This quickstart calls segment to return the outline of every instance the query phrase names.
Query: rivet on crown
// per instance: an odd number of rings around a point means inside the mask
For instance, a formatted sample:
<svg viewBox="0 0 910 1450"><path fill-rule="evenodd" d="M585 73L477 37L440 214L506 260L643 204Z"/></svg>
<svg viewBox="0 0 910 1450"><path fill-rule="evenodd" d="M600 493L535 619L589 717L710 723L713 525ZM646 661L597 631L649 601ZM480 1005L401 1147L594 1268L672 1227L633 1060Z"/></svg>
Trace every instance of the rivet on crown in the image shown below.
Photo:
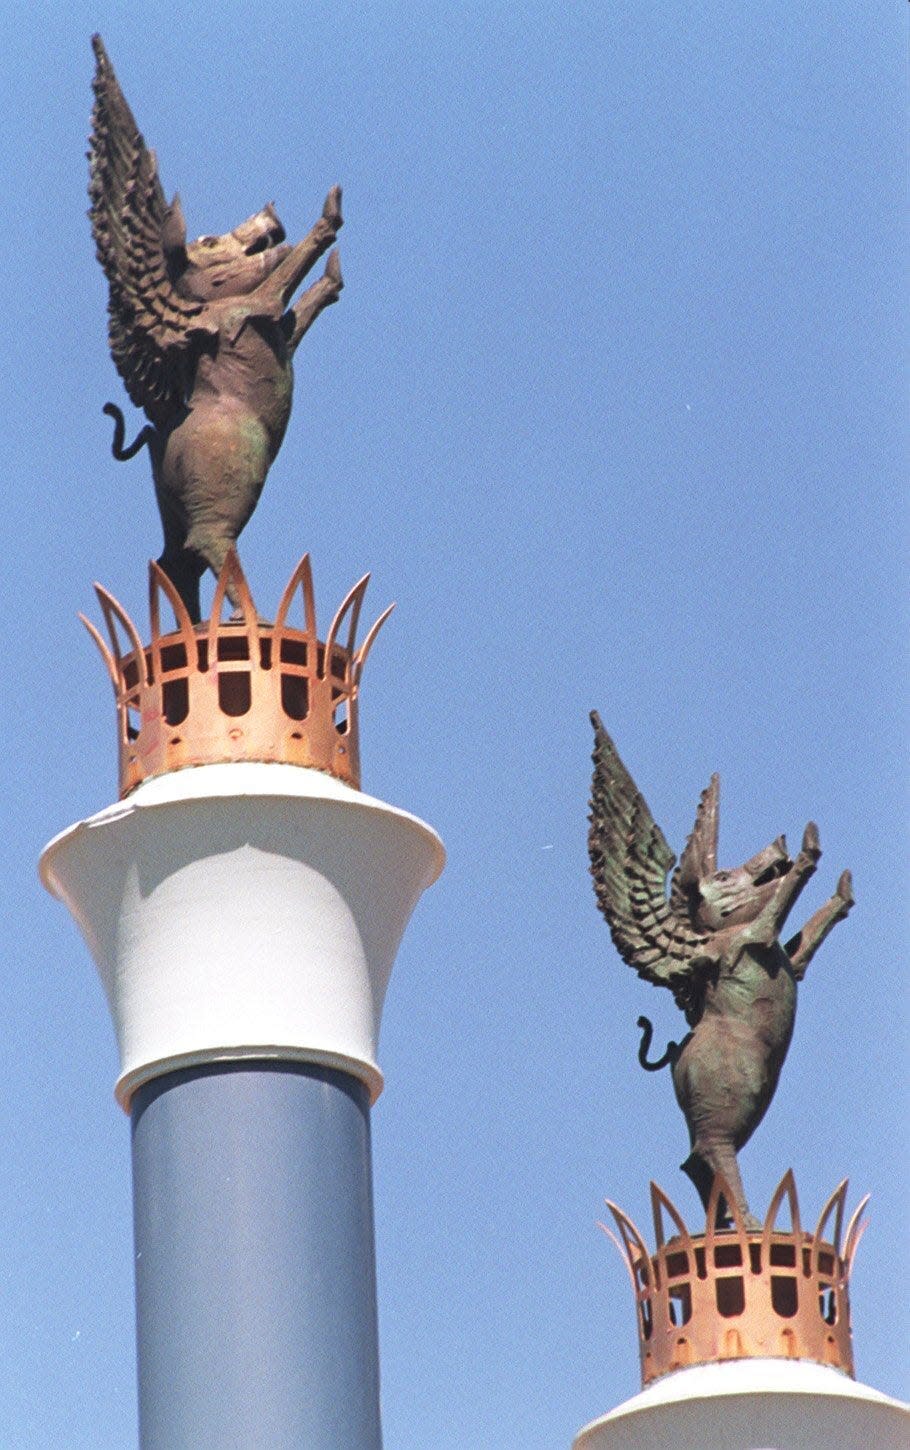
<svg viewBox="0 0 910 1450"><path fill-rule="evenodd" d="M704 1235L691 1235L676 1208L656 1184L650 1183L657 1252L650 1254L638 1229L616 1205L607 1201L622 1240L600 1225L623 1252L635 1293L643 1386L670 1371L696 1364L755 1357L807 1359L836 1367L853 1376L848 1284L854 1257L866 1225L861 1220L869 1196L860 1203L842 1238L847 1179L836 1188L822 1210L814 1235L802 1232L793 1171L788 1171L777 1188L762 1229L747 1230L735 1207L735 1201L721 1175L715 1179ZM717 1228L718 1199L722 1196L732 1208L732 1228ZM789 1202L791 1229L779 1230L775 1223L785 1196ZM664 1212L677 1231L665 1239ZM833 1239L823 1237L834 1216Z"/></svg>
<svg viewBox="0 0 910 1450"><path fill-rule="evenodd" d="M324 770L359 789L358 696L363 667L376 635L393 607L386 610L355 649L356 632L369 574L356 583L339 607L324 642L318 638L311 567L308 554L297 565L281 599L273 624L260 619L236 553L232 548L219 574L209 620L195 626L172 583L157 563L149 565L150 643L144 646L128 613L101 585L94 585L110 638L110 648L90 620L80 617L103 655L114 689L118 716L121 797L150 777L191 766L228 761L282 762ZM294 628L287 620L297 591L303 598L303 628ZM242 605L229 620L221 619L229 583ZM161 629L161 596L173 611L176 629L163 634Z"/></svg>

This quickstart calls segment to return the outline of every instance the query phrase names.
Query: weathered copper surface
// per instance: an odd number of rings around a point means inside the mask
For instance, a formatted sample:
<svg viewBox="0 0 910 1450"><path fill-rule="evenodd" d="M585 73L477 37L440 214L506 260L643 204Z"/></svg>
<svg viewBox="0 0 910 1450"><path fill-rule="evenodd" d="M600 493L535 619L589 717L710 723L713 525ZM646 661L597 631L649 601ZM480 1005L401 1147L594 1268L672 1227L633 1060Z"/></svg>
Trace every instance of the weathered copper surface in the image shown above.
<svg viewBox="0 0 910 1450"><path fill-rule="evenodd" d="M284 246L285 231L271 203L226 234L188 242L179 196L166 204L153 152L147 148L98 35L92 38L96 61L90 152L90 216L97 254L109 282L109 338L113 359L133 403L144 410L150 422L125 449L123 413L112 403L104 408L115 420L114 457L126 461L147 445L165 537L159 563L175 585L193 622L199 619L199 580L208 567L217 575L256 505L268 470L281 445L291 410L293 352L319 312L338 299L343 286L337 252L330 253L324 273L290 309L288 304L307 272L333 243L342 224L340 188L333 187L313 228L297 246ZM241 604L230 578L226 590L235 609Z"/></svg>
<svg viewBox="0 0 910 1450"><path fill-rule="evenodd" d="M869 1197L863 1198L843 1235L847 1181L843 1181L826 1202L813 1234L802 1231L793 1172L788 1170L774 1194L763 1226L749 1231L737 1208L732 1188L718 1175L709 1200L704 1234L692 1235L669 1199L653 1181L650 1188L657 1250L651 1255L640 1232L622 1210L608 1200L620 1237L600 1225L624 1254L635 1294L643 1385L673 1370L696 1364L751 1357L809 1359L854 1374L848 1286L856 1250L866 1225L861 1220ZM716 1229L718 1202L723 1195L733 1206L733 1230ZM785 1198L790 1209L790 1229L780 1230L775 1223ZM665 1237L664 1213L676 1231Z"/></svg>
<svg viewBox="0 0 910 1450"><path fill-rule="evenodd" d="M149 566L151 641L144 646L130 617L102 586L95 585L110 640L110 648L92 622L80 615L105 660L117 702L121 797L149 777L190 766L229 761L281 762L321 769L360 788L358 709L360 682L365 661L378 632L393 606L384 612L355 649L356 632L369 574L356 584L339 607L324 642L318 639L310 557L302 558L282 595L274 625L260 619L235 552L231 549L220 571L209 622L194 625L175 586L157 563ZM162 595L173 611L176 629L161 632ZM288 622L297 592L302 596L303 628ZM221 621L225 597L237 597L240 615Z"/></svg>
<svg viewBox="0 0 910 1450"><path fill-rule="evenodd" d="M722 1218L733 1208L752 1226L735 1155L755 1131L773 1097L792 1034L798 984L820 944L853 905L850 873L842 873L835 893L785 945L778 936L799 894L814 872L821 853L816 825L808 823L797 859L790 860L783 835L736 870L717 870L719 780L716 774L701 798L695 824L666 894L666 876L677 861L596 714L592 714L595 740L589 847L596 896L620 956L648 981L670 989L692 1030L654 1063L647 1061L652 1029L646 1017L638 1019L644 1034L638 1058L648 1071L671 1064L674 1089L689 1128L692 1153L681 1166L693 1181L706 1208L711 1201ZM731 1191L717 1198L714 1175L720 1174Z"/></svg>

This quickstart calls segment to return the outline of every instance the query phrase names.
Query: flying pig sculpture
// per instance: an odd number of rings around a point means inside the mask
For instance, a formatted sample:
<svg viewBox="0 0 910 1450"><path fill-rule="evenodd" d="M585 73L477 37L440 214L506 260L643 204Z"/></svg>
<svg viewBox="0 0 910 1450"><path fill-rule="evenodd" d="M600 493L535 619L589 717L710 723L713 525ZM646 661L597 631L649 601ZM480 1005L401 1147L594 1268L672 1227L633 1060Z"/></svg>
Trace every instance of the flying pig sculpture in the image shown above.
<svg viewBox="0 0 910 1450"><path fill-rule="evenodd" d="M677 861L595 712L595 742L589 840L590 861L596 896L622 959L648 981L671 990L691 1029L681 1043L671 1043L657 1062L647 1060L653 1030L647 1018L637 1020L643 1032L638 1060L650 1072L670 1064L675 1093L689 1128L691 1151L682 1168L695 1184L706 1210L716 1174L723 1175L747 1227L761 1227L748 1210L736 1157L762 1119L772 1099L792 1035L798 983L822 941L854 905L850 873L842 873L835 893L785 945L778 938L786 919L821 856L816 825L807 824L798 856L792 861L782 836L736 870L717 870L719 782L716 774L702 795L694 827L666 892L666 876ZM728 1208L721 1197L718 1216L725 1221Z"/></svg>
<svg viewBox="0 0 910 1450"><path fill-rule="evenodd" d="M292 359L300 340L321 311L337 300L343 286L337 252L331 252L323 275L290 307L291 297L319 257L331 247L342 224L340 188L330 190L321 215L305 239L294 246L283 245L286 233L271 203L226 234L188 242L179 197L166 204L154 153L146 147L99 36L93 38L96 65L90 149L90 217L97 255L109 282L109 338L112 357L132 402L143 410L150 422L126 448L121 410L111 402L103 410L115 419L114 457L125 461L147 446L164 533L164 550L158 562L175 585L195 622L200 618L199 582L207 567L217 573L255 508L268 470L281 445L290 414L293 382ZM235 609L240 601L227 589Z"/></svg>

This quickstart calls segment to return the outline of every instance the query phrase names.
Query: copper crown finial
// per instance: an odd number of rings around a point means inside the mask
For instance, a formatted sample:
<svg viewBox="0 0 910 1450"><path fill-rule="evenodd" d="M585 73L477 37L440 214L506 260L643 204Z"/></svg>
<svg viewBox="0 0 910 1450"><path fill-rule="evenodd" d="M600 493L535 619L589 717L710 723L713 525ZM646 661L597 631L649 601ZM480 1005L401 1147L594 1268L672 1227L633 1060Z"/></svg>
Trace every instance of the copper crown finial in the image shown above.
<svg viewBox="0 0 910 1450"><path fill-rule="evenodd" d="M113 686L117 703L121 797L147 778L191 766L230 761L280 762L321 769L359 789L358 696L363 667L377 633L394 606L384 612L355 649L356 632L369 575L363 576L342 601L324 641L318 638L311 567L308 554L298 563L282 596L273 624L260 619L235 550L231 549L220 572L209 620L195 626L178 591L157 563L149 565L150 643L144 647L129 615L106 589L95 585L110 640L110 648L90 620L80 617L103 655ZM295 628L287 622L296 593L303 595L303 628ZM176 629L161 633L161 595L173 611ZM226 599L235 595L241 604L228 621L221 618Z"/></svg>
<svg viewBox="0 0 910 1450"><path fill-rule="evenodd" d="M621 1209L607 1200L621 1238L600 1225L623 1253L635 1293L643 1386L670 1371L697 1364L756 1357L806 1359L835 1367L853 1376L853 1363L848 1286L855 1254L866 1224L861 1220L869 1197L863 1198L843 1234L847 1180L840 1183L823 1207L813 1235L802 1231L794 1177L788 1170L774 1194L763 1227L747 1229L726 1181L716 1176L703 1234L692 1235L671 1201L654 1182L650 1189L657 1250L651 1255L638 1229ZM722 1196L732 1208L733 1228L716 1227L718 1205ZM775 1224L785 1197L789 1206L791 1228L781 1230ZM664 1213L676 1229L671 1238L665 1238ZM832 1239L825 1238L833 1216L834 1224Z"/></svg>

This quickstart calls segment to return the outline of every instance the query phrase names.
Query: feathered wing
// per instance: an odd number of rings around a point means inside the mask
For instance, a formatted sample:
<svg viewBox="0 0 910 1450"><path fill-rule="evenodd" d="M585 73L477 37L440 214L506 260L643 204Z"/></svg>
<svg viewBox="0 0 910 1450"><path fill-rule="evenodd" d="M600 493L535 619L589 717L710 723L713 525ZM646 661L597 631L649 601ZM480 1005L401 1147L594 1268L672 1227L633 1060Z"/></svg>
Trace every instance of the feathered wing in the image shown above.
<svg viewBox="0 0 910 1450"><path fill-rule="evenodd" d="M670 903L676 914L686 912L700 881L716 873L719 817L719 777L715 772L708 786L701 795L692 832L689 836L670 884Z"/></svg>
<svg viewBox="0 0 910 1450"><path fill-rule="evenodd" d="M204 305L179 297L168 274L165 241L168 230L182 244L182 222L176 197L173 208L167 206L158 176L155 155L147 147L122 92L99 35L92 42L96 58L90 151L90 217L97 255L109 282L109 339L113 359L133 403L143 409L154 424L163 426L185 402L193 343L210 328L205 327Z"/></svg>
<svg viewBox="0 0 910 1450"><path fill-rule="evenodd" d="M666 878L676 859L596 713L592 713L595 741L589 838L589 855L597 900L610 928L612 939L623 960L651 983L669 988L682 1009L689 1013L698 994L700 970L707 965L708 937L696 932L667 899Z"/></svg>

